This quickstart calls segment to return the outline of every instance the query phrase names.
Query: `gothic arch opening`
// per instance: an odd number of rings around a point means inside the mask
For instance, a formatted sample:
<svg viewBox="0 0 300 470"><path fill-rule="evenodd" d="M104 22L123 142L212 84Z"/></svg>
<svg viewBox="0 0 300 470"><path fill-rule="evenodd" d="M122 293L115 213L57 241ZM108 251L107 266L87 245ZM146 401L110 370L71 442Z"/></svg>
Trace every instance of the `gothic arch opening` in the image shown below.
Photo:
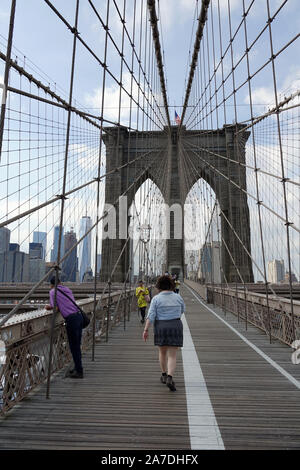
<svg viewBox="0 0 300 470"><path fill-rule="evenodd" d="M130 224L129 225L129 232L131 236L130 243L130 257L132 264L132 274L133 280L140 278L145 280L159 276L166 268L166 224L164 208L165 201L162 193L156 184L149 177L139 187L134 196L129 209Z"/></svg>
<svg viewBox="0 0 300 470"><path fill-rule="evenodd" d="M221 232L218 203L215 192L212 188L204 179L200 178L194 183L185 200L184 209L184 230L185 262L185 269L187 278L206 283L221 283L221 278L222 255L221 253Z"/></svg>

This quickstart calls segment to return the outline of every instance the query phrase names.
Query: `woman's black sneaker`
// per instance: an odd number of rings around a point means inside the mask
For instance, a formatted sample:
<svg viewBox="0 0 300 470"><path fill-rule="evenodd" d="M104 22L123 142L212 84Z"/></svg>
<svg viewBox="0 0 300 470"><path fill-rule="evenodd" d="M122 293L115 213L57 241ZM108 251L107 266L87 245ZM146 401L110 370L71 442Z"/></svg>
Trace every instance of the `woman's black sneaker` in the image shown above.
<svg viewBox="0 0 300 470"><path fill-rule="evenodd" d="M167 377L166 373L165 376L163 373L160 378L161 383L166 384Z"/></svg>
<svg viewBox="0 0 300 470"><path fill-rule="evenodd" d="M71 378L76 378L74 379L81 378L79 379L83 378L83 372L78 372L75 370L71 371L66 375L66 377Z"/></svg>
<svg viewBox="0 0 300 470"><path fill-rule="evenodd" d="M176 391L175 383L174 382L171 376L168 376L166 380L166 384L168 388L172 391Z"/></svg>

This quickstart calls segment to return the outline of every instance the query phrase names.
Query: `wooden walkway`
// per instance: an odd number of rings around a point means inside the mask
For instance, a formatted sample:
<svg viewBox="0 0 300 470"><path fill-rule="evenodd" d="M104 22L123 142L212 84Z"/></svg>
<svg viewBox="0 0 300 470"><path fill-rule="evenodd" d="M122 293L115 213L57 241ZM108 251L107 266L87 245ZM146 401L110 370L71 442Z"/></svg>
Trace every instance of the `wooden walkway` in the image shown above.
<svg viewBox="0 0 300 470"><path fill-rule="evenodd" d="M153 345L152 332L146 345L141 338L143 327L133 313L125 331L121 325L112 332L108 344L102 343L97 344L95 362L91 362L89 352L84 355L84 380L65 379L63 370L54 377L51 383L51 400L45 400L45 385L12 410L0 423L0 449L92 449L96 450L171 449L190 449L193 433L198 433L199 448L205 448L205 437L210 424L206 409L201 410L201 399L194 411L193 404L197 399L197 387L187 407L187 395L199 384L185 383L182 354L178 353L178 365L175 379L178 390L173 393L159 381L160 373L157 357L157 350ZM225 449L300 449L300 389L277 370L225 324L202 305L186 287L181 287L187 308L186 317L219 430ZM237 323L236 317L229 314L225 316L216 310L218 314L232 325L299 381L300 377L300 366L291 364L291 349L279 343L269 345L267 336L251 326L245 334L244 326ZM208 441L207 448L212 448Z"/></svg>

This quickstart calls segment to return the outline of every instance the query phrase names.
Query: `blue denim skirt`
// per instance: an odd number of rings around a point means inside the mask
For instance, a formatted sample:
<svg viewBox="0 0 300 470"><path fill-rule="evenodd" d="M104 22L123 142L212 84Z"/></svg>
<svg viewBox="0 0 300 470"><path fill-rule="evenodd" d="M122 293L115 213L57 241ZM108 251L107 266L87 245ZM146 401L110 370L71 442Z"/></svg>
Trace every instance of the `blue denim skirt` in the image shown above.
<svg viewBox="0 0 300 470"><path fill-rule="evenodd" d="M183 347L183 326L182 322L180 318L176 319L168 320L156 320L154 324L154 345L159 346L170 346Z"/></svg>

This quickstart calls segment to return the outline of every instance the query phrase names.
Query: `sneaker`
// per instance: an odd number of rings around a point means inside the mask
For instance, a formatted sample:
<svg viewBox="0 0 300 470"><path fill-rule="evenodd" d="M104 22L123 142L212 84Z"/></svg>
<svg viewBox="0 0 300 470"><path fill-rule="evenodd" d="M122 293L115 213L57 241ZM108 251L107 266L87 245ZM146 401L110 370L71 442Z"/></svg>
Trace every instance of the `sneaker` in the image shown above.
<svg viewBox="0 0 300 470"><path fill-rule="evenodd" d="M168 376L166 380L166 384L168 388L172 391L176 391L175 383L174 382L171 376Z"/></svg>
<svg viewBox="0 0 300 470"><path fill-rule="evenodd" d="M83 378L83 372L78 372L75 370L71 371L67 374L68 379L69 378Z"/></svg>
<svg viewBox="0 0 300 470"><path fill-rule="evenodd" d="M75 368L71 368L73 369L68 369L65 374L65 377L68 377L70 373L74 373L75 372Z"/></svg>
<svg viewBox="0 0 300 470"><path fill-rule="evenodd" d="M160 378L161 383L166 384L167 376L168 375L164 375L162 374Z"/></svg>

